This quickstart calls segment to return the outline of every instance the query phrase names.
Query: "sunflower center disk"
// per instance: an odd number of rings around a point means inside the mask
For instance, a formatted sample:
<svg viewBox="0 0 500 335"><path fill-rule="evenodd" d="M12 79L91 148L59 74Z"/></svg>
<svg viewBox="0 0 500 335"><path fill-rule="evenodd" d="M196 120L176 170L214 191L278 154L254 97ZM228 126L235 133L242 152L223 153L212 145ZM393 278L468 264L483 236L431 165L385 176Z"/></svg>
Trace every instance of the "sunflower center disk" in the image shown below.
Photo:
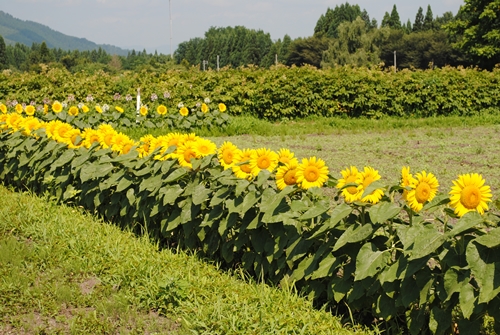
<svg viewBox="0 0 500 335"><path fill-rule="evenodd" d="M315 167L308 167L305 171L304 175L305 179L309 182L313 182L317 180L319 175L319 172L317 168Z"/></svg>
<svg viewBox="0 0 500 335"><path fill-rule="evenodd" d="M224 162L227 164L231 164L233 160L233 155L231 151L226 150L225 152L224 150L223 156Z"/></svg>
<svg viewBox="0 0 500 335"><path fill-rule="evenodd" d="M357 187L351 186L347 188L347 192L348 192L352 195L353 195L357 193ZM355 176L351 176L346 179L346 183L355 183L356 181L356 176L354 175Z"/></svg>
<svg viewBox="0 0 500 335"><path fill-rule="evenodd" d="M270 161L266 158L268 157L261 157L258 162L258 167L261 169L265 169L269 168L270 164Z"/></svg>
<svg viewBox="0 0 500 335"><path fill-rule="evenodd" d="M283 178L284 181L286 185L295 185L296 183L296 177L295 179L296 170L294 169L295 170L290 170L286 172Z"/></svg>
<svg viewBox="0 0 500 335"><path fill-rule="evenodd" d="M240 166L241 171L245 172L246 173L251 173L251 171L250 164L245 164Z"/></svg>
<svg viewBox="0 0 500 335"><path fill-rule="evenodd" d="M464 188L461 193L460 201L465 208L470 209L475 209L480 203L481 198L480 195L480 191L478 187L476 186L471 185L464 187Z"/></svg>
<svg viewBox="0 0 500 335"><path fill-rule="evenodd" d="M417 201L421 204L425 203L428 199L429 199L431 190L430 186L427 183L423 182L425 183L420 183L416 188L415 193L415 197Z"/></svg>

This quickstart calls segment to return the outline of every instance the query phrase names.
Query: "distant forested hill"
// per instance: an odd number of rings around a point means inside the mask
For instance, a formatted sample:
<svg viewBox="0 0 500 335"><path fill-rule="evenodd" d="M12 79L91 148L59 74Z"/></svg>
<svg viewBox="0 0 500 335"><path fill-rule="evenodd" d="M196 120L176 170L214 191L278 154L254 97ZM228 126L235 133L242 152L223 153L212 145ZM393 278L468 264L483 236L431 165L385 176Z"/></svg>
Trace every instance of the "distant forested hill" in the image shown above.
<svg viewBox="0 0 500 335"><path fill-rule="evenodd" d="M66 50L77 50L84 51L97 49L100 47L109 54L114 54L126 56L129 50L125 50L115 46L104 44L100 45L83 38L72 37L56 31L44 25L31 21L25 21L18 19L7 13L0 11L0 33L7 44L15 44L16 42L30 46L34 43L41 43L45 40L47 47L52 48Z"/></svg>

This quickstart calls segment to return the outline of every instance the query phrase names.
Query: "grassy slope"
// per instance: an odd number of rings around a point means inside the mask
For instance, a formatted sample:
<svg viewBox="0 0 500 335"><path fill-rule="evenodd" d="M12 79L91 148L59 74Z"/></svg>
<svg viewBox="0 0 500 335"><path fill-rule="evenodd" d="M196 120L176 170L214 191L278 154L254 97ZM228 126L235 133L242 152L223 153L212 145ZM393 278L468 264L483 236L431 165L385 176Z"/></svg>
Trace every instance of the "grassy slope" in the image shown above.
<svg viewBox="0 0 500 335"><path fill-rule="evenodd" d="M167 250L160 251L146 237L138 238L113 226L81 213L79 209L54 204L50 200L26 194L19 194L0 187L0 328L0 333L31 334L37 333L86 334L114 333L125 334L186 334L352 334L353 332L342 328L339 320L324 311L314 310L308 300L298 297L293 291L272 289L265 285L238 279L238 273L231 276L192 256Z"/></svg>

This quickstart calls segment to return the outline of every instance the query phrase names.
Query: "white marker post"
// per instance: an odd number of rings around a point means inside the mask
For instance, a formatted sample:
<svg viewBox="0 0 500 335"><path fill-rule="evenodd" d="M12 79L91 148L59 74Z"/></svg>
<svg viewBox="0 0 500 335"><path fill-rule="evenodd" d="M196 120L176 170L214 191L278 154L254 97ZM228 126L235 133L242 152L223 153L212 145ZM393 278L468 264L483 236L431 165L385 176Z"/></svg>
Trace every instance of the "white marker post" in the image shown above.
<svg viewBox="0 0 500 335"><path fill-rule="evenodd" d="M140 95L140 88L138 88L137 91L137 102L136 109L137 107L136 111L137 109L136 116L136 123L139 123L139 120L138 120L140 113L141 102Z"/></svg>

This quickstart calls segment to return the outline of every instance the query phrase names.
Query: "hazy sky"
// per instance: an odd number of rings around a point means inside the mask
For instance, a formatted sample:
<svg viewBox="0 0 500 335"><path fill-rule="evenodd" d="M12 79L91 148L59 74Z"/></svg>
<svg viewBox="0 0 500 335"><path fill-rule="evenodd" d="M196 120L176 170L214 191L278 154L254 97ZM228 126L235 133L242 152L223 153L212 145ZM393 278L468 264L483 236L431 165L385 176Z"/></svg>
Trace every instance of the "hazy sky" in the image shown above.
<svg viewBox="0 0 500 335"><path fill-rule="evenodd" d="M212 26L223 27L240 25L270 33L272 39L277 40L287 34L292 38L311 36L319 16L325 13L328 7L333 8L347 0L276 0L267 1L219 0L57 0L0 0L0 10L20 19L38 22L67 35L85 38L99 44L110 44L125 48L140 50L145 48L149 52L156 50L163 53L170 53L170 19L169 2L171 7L172 29L172 43L173 49L179 43L195 37L203 37L205 32ZM425 13L429 3L435 16L439 16L448 11L456 14L463 0L411 0L379 0L375 1L361 0L350 0L349 4L357 4L380 23L386 11L390 13L395 3L402 22L406 23L408 19L413 23L419 6L423 8Z"/></svg>

